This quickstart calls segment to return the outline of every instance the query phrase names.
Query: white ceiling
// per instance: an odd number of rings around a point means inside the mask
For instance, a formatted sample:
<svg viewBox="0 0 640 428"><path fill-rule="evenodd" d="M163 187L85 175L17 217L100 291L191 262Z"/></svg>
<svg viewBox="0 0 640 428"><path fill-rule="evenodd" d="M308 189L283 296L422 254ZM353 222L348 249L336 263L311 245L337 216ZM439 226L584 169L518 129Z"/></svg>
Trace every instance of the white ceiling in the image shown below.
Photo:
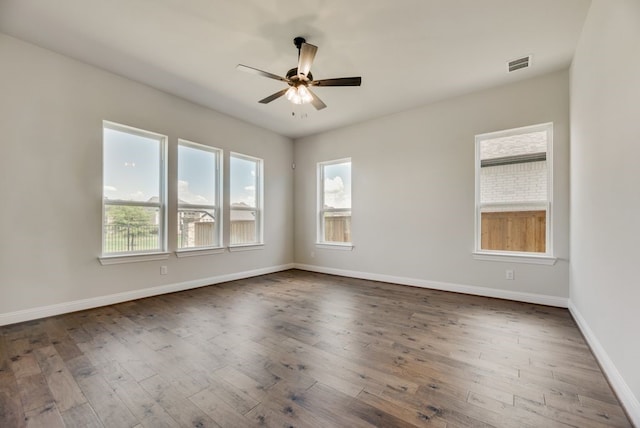
<svg viewBox="0 0 640 428"><path fill-rule="evenodd" d="M312 134L419 106L441 99L542 74L567 67L571 60L591 0L208 0L0 0L0 31L146 84L293 138ZM312 69L315 79L362 76L362 87L315 88L316 93L329 107L317 112L309 105L295 107L283 97L265 106L257 101L283 88L282 82L238 71L234 67L240 63L281 75L297 65L297 52L292 40L296 35L319 47ZM508 74L506 61L533 54L533 67Z"/></svg>

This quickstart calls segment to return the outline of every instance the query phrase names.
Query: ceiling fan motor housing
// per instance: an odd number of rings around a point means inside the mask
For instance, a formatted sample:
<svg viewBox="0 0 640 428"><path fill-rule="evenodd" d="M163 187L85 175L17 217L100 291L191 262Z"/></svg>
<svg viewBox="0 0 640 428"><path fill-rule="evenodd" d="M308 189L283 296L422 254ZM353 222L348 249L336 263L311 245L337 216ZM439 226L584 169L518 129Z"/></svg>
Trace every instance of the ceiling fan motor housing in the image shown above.
<svg viewBox="0 0 640 428"><path fill-rule="evenodd" d="M306 39L302 37L298 36L299 37L295 37L293 41L295 46L300 50L302 45L302 44L306 42Z"/></svg>
<svg viewBox="0 0 640 428"><path fill-rule="evenodd" d="M304 84L304 81L299 78L298 71L298 67L290 69L287 73L285 77L293 83L293 86L297 86L300 84ZM307 75L308 82L309 81L313 81L313 76L311 72L310 71Z"/></svg>

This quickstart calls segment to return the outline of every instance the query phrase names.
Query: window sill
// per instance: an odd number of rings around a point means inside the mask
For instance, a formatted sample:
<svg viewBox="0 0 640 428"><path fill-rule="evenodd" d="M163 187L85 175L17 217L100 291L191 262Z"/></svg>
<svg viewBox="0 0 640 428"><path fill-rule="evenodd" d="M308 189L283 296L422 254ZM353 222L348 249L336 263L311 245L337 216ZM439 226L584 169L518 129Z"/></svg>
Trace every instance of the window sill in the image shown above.
<svg viewBox="0 0 640 428"><path fill-rule="evenodd" d="M104 256L98 257L98 259L102 265L109 265L129 263L133 263L150 261L159 260L168 260L170 253L163 253L132 254L124 255Z"/></svg>
<svg viewBox="0 0 640 428"><path fill-rule="evenodd" d="M229 252L238 252L245 251L260 250L264 248L264 244L262 243L258 243L260 244L249 244L239 245L229 246L228 248Z"/></svg>
<svg viewBox="0 0 640 428"><path fill-rule="evenodd" d="M348 251L352 251L354 247L352 243L316 243L315 246L320 249L335 250Z"/></svg>
<svg viewBox="0 0 640 428"><path fill-rule="evenodd" d="M197 248L176 250L175 253L176 257L180 258L189 257L210 255L219 254L226 252L226 248L222 247L217 247L213 248Z"/></svg>
<svg viewBox="0 0 640 428"><path fill-rule="evenodd" d="M551 266L555 264L558 258L552 256L544 255L523 254L511 253L487 252L473 252L473 258L477 260L490 261L502 262L523 263L530 264L547 265Z"/></svg>

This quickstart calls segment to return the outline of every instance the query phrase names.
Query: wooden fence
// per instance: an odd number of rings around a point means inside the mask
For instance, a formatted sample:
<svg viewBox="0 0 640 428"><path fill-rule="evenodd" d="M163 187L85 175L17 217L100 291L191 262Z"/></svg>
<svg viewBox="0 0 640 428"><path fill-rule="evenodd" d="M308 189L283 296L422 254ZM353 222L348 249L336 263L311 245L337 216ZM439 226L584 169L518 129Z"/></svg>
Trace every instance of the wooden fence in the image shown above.
<svg viewBox="0 0 640 428"><path fill-rule="evenodd" d="M247 244L256 242L256 221L254 220L247 221L243 220L236 220L230 222L230 244Z"/></svg>
<svg viewBox="0 0 640 428"><path fill-rule="evenodd" d="M324 240L327 242L351 242L351 216L326 216L324 219Z"/></svg>
<svg viewBox="0 0 640 428"><path fill-rule="evenodd" d="M214 245L218 242L216 226L214 222L193 222L188 225L185 231L184 235L180 237L184 247L205 247ZM241 244L254 243L256 239L256 227L255 220L248 221L240 220L240 221L230 221L230 244Z"/></svg>
<svg viewBox="0 0 640 428"><path fill-rule="evenodd" d="M546 253L546 211L540 210L538 211L518 211L496 212L486 212L482 213L481 222L481 248L485 250L516 251Z"/></svg>

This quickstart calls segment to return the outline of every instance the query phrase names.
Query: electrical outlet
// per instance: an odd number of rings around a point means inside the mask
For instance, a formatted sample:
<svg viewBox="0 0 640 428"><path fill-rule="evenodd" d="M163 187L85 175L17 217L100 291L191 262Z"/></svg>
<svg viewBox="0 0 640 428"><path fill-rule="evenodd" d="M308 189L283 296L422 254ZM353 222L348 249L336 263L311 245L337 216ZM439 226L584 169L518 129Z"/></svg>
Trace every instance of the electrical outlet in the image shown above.
<svg viewBox="0 0 640 428"><path fill-rule="evenodd" d="M314 258L315 256L315 252L312 251L310 254L311 258Z"/></svg>
<svg viewBox="0 0 640 428"><path fill-rule="evenodd" d="M168 272L167 266L161 266L160 269L160 274L162 275L166 275Z"/></svg>
<svg viewBox="0 0 640 428"><path fill-rule="evenodd" d="M514 271L515 270L509 269L505 271L505 279L510 280L514 280Z"/></svg>

